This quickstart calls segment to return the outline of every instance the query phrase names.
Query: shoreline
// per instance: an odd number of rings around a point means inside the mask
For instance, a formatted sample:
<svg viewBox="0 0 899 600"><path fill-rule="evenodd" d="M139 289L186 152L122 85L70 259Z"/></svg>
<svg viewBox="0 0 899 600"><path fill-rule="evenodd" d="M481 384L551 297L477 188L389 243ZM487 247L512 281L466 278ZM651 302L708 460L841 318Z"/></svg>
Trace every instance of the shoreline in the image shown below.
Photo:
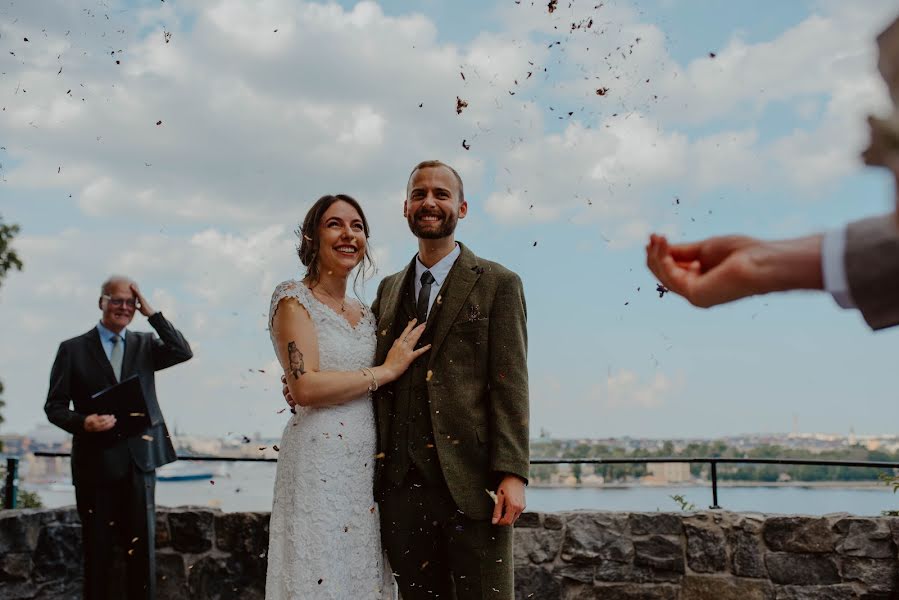
<svg viewBox="0 0 899 600"><path fill-rule="evenodd" d="M892 491L891 486L880 481L805 481L779 482L718 480L718 488L795 488L818 489L882 489L886 491ZM665 488L694 488L698 487L711 488L711 481L692 481L690 482L651 483L619 483L592 485L574 485L533 482L529 483L528 488L553 489L598 489Z"/></svg>

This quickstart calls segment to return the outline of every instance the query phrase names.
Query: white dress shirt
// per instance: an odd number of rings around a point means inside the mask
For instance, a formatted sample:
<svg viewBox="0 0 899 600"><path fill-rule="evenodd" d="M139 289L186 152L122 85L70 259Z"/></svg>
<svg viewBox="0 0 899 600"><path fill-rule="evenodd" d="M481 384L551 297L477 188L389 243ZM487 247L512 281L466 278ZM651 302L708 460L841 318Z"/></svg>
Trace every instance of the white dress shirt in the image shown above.
<svg viewBox="0 0 899 600"><path fill-rule="evenodd" d="M824 286L841 308L856 308L855 303L852 299L845 268L846 227L829 231L824 235L822 243L822 271Z"/></svg>
<svg viewBox="0 0 899 600"><path fill-rule="evenodd" d="M416 255L415 290L415 298L417 299L422 288L421 279L422 274L426 271L430 271L435 280L431 285L428 307L428 314L433 305L453 265L462 252L457 243L453 250L436 264L429 268L425 267Z"/></svg>

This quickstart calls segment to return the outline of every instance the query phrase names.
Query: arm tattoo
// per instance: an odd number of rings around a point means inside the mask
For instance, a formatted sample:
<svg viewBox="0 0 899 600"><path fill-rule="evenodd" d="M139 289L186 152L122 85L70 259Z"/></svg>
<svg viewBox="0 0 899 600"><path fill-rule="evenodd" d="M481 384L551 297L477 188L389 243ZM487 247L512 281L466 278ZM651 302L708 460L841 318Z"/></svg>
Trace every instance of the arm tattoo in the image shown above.
<svg viewBox="0 0 899 600"><path fill-rule="evenodd" d="M304 365L303 354L298 348L295 342L291 341L288 345L289 371L292 375L294 379L299 379L300 376L305 374L306 372Z"/></svg>

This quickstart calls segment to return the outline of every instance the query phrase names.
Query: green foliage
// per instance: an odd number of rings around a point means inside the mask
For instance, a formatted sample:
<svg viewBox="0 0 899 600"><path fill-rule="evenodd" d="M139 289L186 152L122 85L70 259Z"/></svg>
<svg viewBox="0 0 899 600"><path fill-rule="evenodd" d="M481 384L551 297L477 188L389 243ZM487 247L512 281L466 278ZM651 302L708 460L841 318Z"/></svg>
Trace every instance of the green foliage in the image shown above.
<svg viewBox="0 0 899 600"><path fill-rule="evenodd" d="M0 214L0 284L10 269L14 268L21 271L23 264L16 252L11 247L11 243L16 234L21 230L17 224L5 224Z"/></svg>
<svg viewBox="0 0 899 600"><path fill-rule="evenodd" d="M669 496L675 503L679 505L681 511L695 511L696 507L694 503L690 502L682 495L678 494L674 494Z"/></svg>
<svg viewBox="0 0 899 600"><path fill-rule="evenodd" d="M10 269L15 269L21 271L23 264L16 252L11 247L11 243L16 234L20 231L19 226L15 224L5 224L0 214L0 285ZM0 396L0 411L6 405ZM3 389L2 381L0 384L0 395L2 395ZM0 412L0 426L3 422L2 412ZM0 450L2 450L2 443L0 443Z"/></svg>
<svg viewBox="0 0 899 600"><path fill-rule="evenodd" d="M17 497L17 508L21 509L28 508L43 508L43 505L37 493L19 489Z"/></svg>

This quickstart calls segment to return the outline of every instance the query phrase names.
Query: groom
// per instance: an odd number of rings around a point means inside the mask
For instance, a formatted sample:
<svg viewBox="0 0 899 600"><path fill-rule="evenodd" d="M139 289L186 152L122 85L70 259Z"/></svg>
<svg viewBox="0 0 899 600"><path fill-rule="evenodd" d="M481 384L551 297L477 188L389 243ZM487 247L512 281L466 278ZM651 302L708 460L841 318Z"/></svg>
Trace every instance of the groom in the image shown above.
<svg viewBox="0 0 899 600"><path fill-rule="evenodd" d="M468 214L461 178L453 168L438 161L425 161L414 167L408 182L403 214L419 243L418 253L404 270L382 280L372 311L378 319L378 341L374 365L382 363L395 339L412 318L428 324L418 344L432 344L432 349L414 362L401 378L374 393L379 448L374 491L380 505L382 540L404 599L470 598L513 599L512 525L524 509L529 462L526 306L520 277L498 264L479 258L453 237L458 221Z"/></svg>

